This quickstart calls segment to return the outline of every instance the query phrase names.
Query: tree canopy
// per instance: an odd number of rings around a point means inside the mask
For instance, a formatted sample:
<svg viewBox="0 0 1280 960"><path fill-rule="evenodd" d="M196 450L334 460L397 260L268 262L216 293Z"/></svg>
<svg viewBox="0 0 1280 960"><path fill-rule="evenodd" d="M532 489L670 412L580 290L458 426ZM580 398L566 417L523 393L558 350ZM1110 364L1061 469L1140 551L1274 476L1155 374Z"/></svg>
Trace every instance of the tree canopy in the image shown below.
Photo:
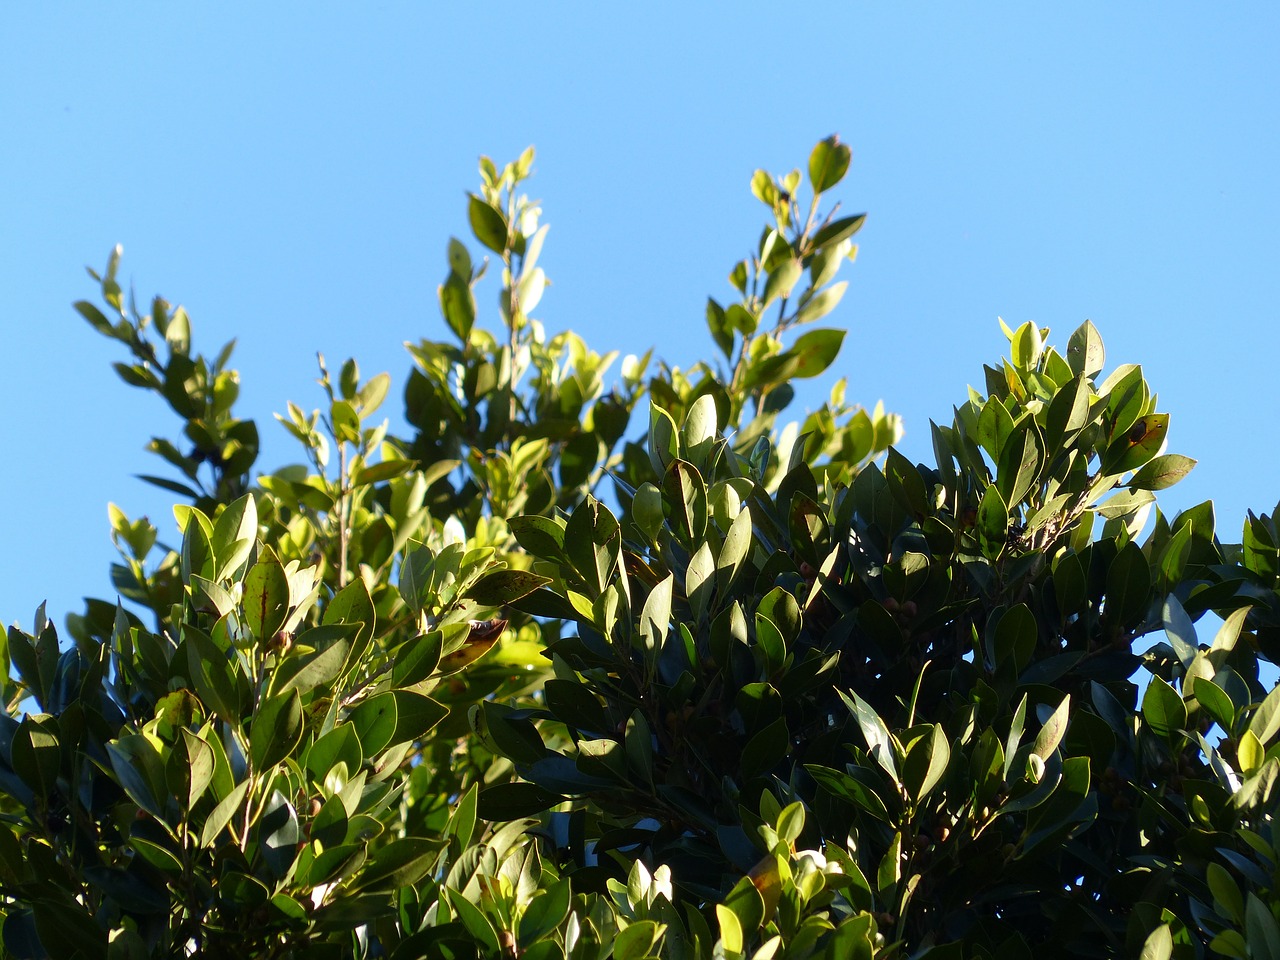
<svg viewBox="0 0 1280 960"><path fill-rule="evenodd" d="M198 354L188 313L159 297L141 307L123 292L118 247L76 311L121 350L120 378L159 397L181 421L180 435L147 444L166 472L143 478L175 495L176 536L110 507L116 600L89 600L61 634L43 611L5 637L0 756L0 908L5 953L18 958L272 957L755 958L1124 956L1280 958L1275 780L1280 767L1280 694L1266 688L1258 668L1280 662L1280 536L1274 515L1249 515L1239 543L1220 540L1211 501L1167 517L1156 502L1195 462L1165 450L1170 421L1138 365L1107 367L1101 335L1087 320L1058 348L1035 323L1004 329L1009 349L931 430L935 462L913 464L897 450L899 418L852 404L840 379L818 409L794 414L794 381L837 369L844 330L818 325L841 302L862 216L841 215L830 198L850 167L850 149L833 136L816 145L805 170L751 178L768 220L749 255L731 267L732 296L705 305L713 356L687 369L593 348L535 318L545 286L542 210L523 193L534 151L502 167L482 157L479 191L467 199L471 241L450 240L439 296L444 338L410 344L402 436L378 418L392 379L319 359L320 408L292 404L276 418L298 443L298 463L261 468L258 423L239 416L231 347ZM497 316L484 323L475 292L487 280L499 288Z"/></svg>

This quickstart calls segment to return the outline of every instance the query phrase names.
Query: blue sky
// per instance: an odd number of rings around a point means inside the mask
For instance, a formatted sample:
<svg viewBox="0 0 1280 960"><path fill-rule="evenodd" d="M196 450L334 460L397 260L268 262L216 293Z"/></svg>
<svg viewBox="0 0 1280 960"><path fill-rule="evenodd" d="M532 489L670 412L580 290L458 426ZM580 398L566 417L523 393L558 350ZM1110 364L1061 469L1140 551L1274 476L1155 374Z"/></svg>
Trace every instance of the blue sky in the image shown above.
<svg viewBox="0 0 1280 960"><path fill-rule="evenodd" d="M94 292L83 266L101 267L113 243L125 245L124 273L144 299L158 292L190 309L198 349L210 352L237 336L242 413L259 419L266 469L297 459L291 440L270 418L290 400L316 407L314 351L391 373L399 390L410 363L401 343L444 334L435 301L448 237L465 233L465 190L476 188L476 156L510 159L531 142L539 152L532 186L552 227L542 261L553 283L538 312L550 329L575 328L594 348L657 352L684 366L712 352L702 319L706 295L728 296L727 271L757 237L764 212L747 190L752 169L802 166L814 141L835 131L854 148L853 169L838 193L846 210L870 213L843 306L829 319L851 330L834 372L849 377L849 397L903 414L908 456L929 459L928 418L944 420L1006 346L995 317L1050 325L1057 343L1089 317L1107 340L1109 363L1141 362L1171 417L1170 449L1201 461L1189 480L1161 497L1167 512L1213 497L1222 536L1236 540L1246 507L1271 512L1280 496L1280 427L1276 402L1280 136L1276 7L1262 4L810 4L447 5L419 4L6 4L0 10L0 278L5 292L0 545L0 619L27 624L41 599L59 623L87 595L110 597L107 501L171 527L170 496L133 478L165 467L141 449L152 435L172 436L178 421L153 399L118 382L109 363L122 358L69 308Z"/></svg>

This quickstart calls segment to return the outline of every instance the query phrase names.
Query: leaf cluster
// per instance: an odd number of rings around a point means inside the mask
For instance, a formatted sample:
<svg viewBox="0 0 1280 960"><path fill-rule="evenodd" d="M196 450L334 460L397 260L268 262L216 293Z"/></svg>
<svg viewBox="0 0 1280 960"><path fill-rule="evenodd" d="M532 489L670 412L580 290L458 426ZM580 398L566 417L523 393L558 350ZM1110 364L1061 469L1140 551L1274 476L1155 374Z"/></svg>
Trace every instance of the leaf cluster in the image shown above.
<svg viewBox="0 0 1280 960"><path fill-rule="evenodd" d="M793 380L821 375L835 363L845 332L812 326L840 303L861 222L828 200L850 168L851 150L833 136L815 145L805 174L756 172L749 186L769 214L760 238L730 272L732 299L705 308L716 358L682 368L665 361L594 352L573 332L550 334L537 315L550 282L539 262L548 229L525 189L534 152L500 168L486 157L467 209L475 246L451 239L438 295L446 338L410 344L403 437L377 418L392 380L318 358L319 407L290 406L277 419L299 445L299 463L258 469L258 426L237 416L230 343L212 361L194 353L190 317L159 297L142 313L118 286L119 248L95 279L105 306L75 305L92 327L128 350L122 380L159 396L182 421L180 439L148 444L179 476L143 478L177 495L174 547L150 521L110 507L116 604L90 599L61 639L41 607L30 632L12 626L3 643L5 716L0 721L0 938L15 958L214 956L621 958L1029 957L1035 955L1280 957L1275 781L1280 770L1280 698L1261 679L1280 654L1280 535L1274 515L1249 515L1240 544L1220 541L1211 502L1166 517L1156 497L1195 465L1165 448L1170 422L1138 365L1107 368L1101 336L1086 321L1059 351L1035 323L1007 328L1008 353L932 433L934 464L912 463L897 450L898 418L847 404L843 379L818 409L792 417ZM492 272L499 288L496 325L482 324L477 291ZM1205 613L1222 625L1201 640Z"/></svg>

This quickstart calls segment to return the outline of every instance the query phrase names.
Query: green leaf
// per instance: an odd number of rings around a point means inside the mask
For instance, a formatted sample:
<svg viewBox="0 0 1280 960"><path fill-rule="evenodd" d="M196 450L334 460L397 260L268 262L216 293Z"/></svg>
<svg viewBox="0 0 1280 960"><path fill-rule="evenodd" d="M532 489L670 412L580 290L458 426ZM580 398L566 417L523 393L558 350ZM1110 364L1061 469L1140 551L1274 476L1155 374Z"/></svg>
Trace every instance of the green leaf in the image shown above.
<svg viewBox="0 0 1280 960"><path fill-rule="evenodd" d="M1251 717L1248 728L1265 745L1269 745L1272 739L1280 729L1280 686L1275 686L1267 695Z"/></svg>
<svg viewBox="0 0 1280 960"><path fill-rule="evenodd" d="M458 916L466 930L482 949L481 956L498 957L504 953L499 943L497 933L491 922L479 908L471 902L460 892L445 887L445 893L454 913Z"/></svg>
<svg viewBox="0 0 1280 960"><path fill-rule="evenodd" d="M407 460L386 460L369 466L363 467L356 471L352 479L352 487L359 487L379 483L405 475L414 469L415 465L413 461Z"/></svg>
<svg viewBox="0 0 1280 960"><path fill-rule="evenodd" d="M468 214L471 227L478 240L494 252L501 254L506 249L508 234L508 226L504 215L476 194L469 194Z"/></svg>
<svg viewBox="0 0 1280 960"><path fill-rule="evenodd" d="M1002 497L1011 510L1023 501L1034 487L1045 461L1043 443L1032 421L1028 420L1022 421L1003 448L998 464L997 481Z"/></svg>
<svg viewBox="0 0 1280 960"><path fill-rule="evenodd" d="M344 764L348 772L353 773L359 769L365 757L354 724L344 723L335 727L313 742L307 751L305 761L306 768L316 782L323 783L332 770L339 764Z"/></svg>
<svg viewBox="0 0 1280 960"><path fill-rule="evenodd" d="M790 296L795 285L803 275L803 266L799 259L792 257L785 260L774 269L767 277L760 308L764 309L779 298L786 298Z"/></svg>
<svg viewBox="0 0 1280 960"><path fill-rule="evenodd" d="M1015 675L1021 673L1031 661L1038 641L1039 629L1034 615L1026 604L1020 603L1008 609L995 626L992 651L995 664L999 666L1011 661Z"/></svg>
<svg viewBox="0 0 1280 960"><path fill-rule="evenodd" d="M629 766L652 790L654 757L653 736L648 723L640 709L635 709L627 720L624 730L624 750Z"/></svg>
<svg viewBox="0 0 1280 960"><path fill-rule="evenodd" d="M1261 766L1265 759L1265 748L1259 739L1250 731L1246 730L1241 736L1237 748L1237 755L1240 771L1246 775L1253 775Z"/></svg>
<svg viewBox="0 0 1280 960"><path fill-rule="evenodd" d="M1109 623L1122 627L1134 625L1144 616L1149 605L1152 583L1149 562L1142 550L1135 542L1130 541L1118 553L1108 569L1106 585L1106 607Z"/></svg>
<svg viewBox="0 0 1280 960"><path fill-rule="evenodd" d="M648 454L655 473L660 477L664 475L669 465L680 456L679 433L674 420L667 412L651 400L650 407L650 424L648 442Z"/></svg>
<svg viewBox="0 0 1280 960"><path fill-rule="evenodd" d="M206 634L188 624L184 629L187 653L189 675L194 681L197 693L203 703L221 717L238 727L241 721L241 713L247 701L242 695L242 684L226 653L215 644Z"/></svg>
<svg viewBox="0 0 1280 960"><path fill-rule="evenodd" d="M1171 743L1187 725L1187 714L1186 707L1181 697L1174 688L1159 676L1153 676L1144 695L1142 705L1142 714L1147 724L1157 735Z"/></svg>
<svg viewBox="0 0 1280 960"><path fill-rule="evenodd" d="M396 703L396 724L389 746L423 739L428 733L448 715L448 709L432 698L409 690L393 690L389 695Z"/></svg>
<svg viewBox="0 0 1280 960"><path fill-rule="evenodd" d="M877 889L883 898L891 901L897 885L901 878L902 854L902 833L894 833L893 839L880 862L877 871Z"/></svg>
<svg viewBox="0 0 1280 960"><path fill-rule="evenodd" d="M84 317L96 331L105 336L114 337L115 333L111 324L98 308L90 302L81 300L73 304L74 309Z"/></svg>
<svg viewBox="0 0 1280 960"><path fill-rule="evenodd" d="M61 767L61 749L57 735L57 723L55 718L48 715L26 715L13 733L10 747L12 767L25 784L42 797L47 797L55 791L57 778Z"/></svg>
<svg viewBox="0 0 1280 960"><path fill-rule="evenodd" d="M741 780L745 782L769 773L786 757L790 743L790 735L785 719L778 717L753 736L743 748L740 760Z"/></svg>
<svg viewBox="0 0 1280 960"><path fill-rule="evenodd" d="M213 749L201 738L184 728L181 732L185 747L188 769L188 795L186 801L187 809L192 809L208 788L213 779L216 763Z"/></svg>
<svg viewBox="0 0 1280 960"><path fill-rule="evenodd" d="M674 531L683 542L689 544L701 537L706 529L708 507L706 486L696 467L683 460L675 460L669 467L663 479L662 487L668 512Z"/></svg>
<svg viewBox="0 0 1280 960"><path fill-rule="evenodd" d="M730 590L745 562L754 543L752 519L749 509L743 508L737 513L726 534L719 555L716 560L716 589L722 599L730 596Z"/></svg>
<svg viewBox="0 0 1280 960"><path fill-rule="evenodd" d="M250 753L255 771L261 772L270 769L292 753L300 741L303 731L303 719L301 699L296 689L269 699L260 707L253 720L250 735Z"/></svg>
<svg viewBox="0 0 1280 960"><path fill-rule="evenodd" d="M477 783L472 785L455 804L451 813L446 830L446 834L457 837L462 847L466 847L470 841L476 827L478 787Z"/></svg>
<svg viewBox="0 0 1280 960"><path fill-rule="evenodd" d="M983 553L988 559L995 560L999 557L1007 541L1009 524L1009 514L1004 500L995 484L990 484L984 493L977 514L976 523L979 545Z"/></svg>
<svg viewBox="0 0 1280 960"><path fill-rule="evenodd" d="M777 831L779 838L793 846L799 839L803 831L806 817L804 805L799 800L787 805L780 814L777 821Z"/></svg>
<svg viewBox="0 0 1280 960"><path fill-rule="evenodd" d="M476 314L476 305L473 292L468 282L456 273L451 273L444 284L439 287L438 294L441 311L450 328L463 344L468 343Z"/></svg>
<svg viewBox="0 0 1280 960"><path fill-rule="evenodd" d="M1014 428L1013 420L1001 399L994 396L985 401L978 416L977 429L977 441L995 464L1000 462L1001 454Z"/></svg>
<svg viewBox="0 0 1280 960"><path fill-rule="evenodd" d="M851 147L840 142L838 135L832 135L819 142L810 154L808 168L810 183L815 193L822 193L834 187L846 175L851 159Z"/></svg>
<svg viewBox="0 0 1280 960"><path fill-rule="evenodd" d="M848 281L841 281L819 292L804 304L796 314L794 320L795 324L804 324L818 320L832 312L840 302L848 287Z"/></svg>
<svg viewBox="0 0 1280 960"><path fill-rule="evenodd" d="M829 793L865 811L873 817L885 823L891 822L888 811L883 801L874 791L872 787L847 773L814 764L804 764L805 768L819 785Z"/></svg>
<svg viewBox="0 0 1280 960"><path fill-rule="evenodd" d="M847 695L841 691L837 692L857 722L872 756L897 783L898 777L893 738L887 727L873 708L852 691Z"/></svg>
<svg viewBox="0 0 1280 960"><path fill-rule="evenodd" d="M741 878L724 898L723 906L732 912L743 935L749 939L754 936L765 919L766 907L760 891L749 875Z"/></svg>
<svg viewBox="0 0 1280 960"><path fill-rule="evenodd" d="M217 804L202 826L200 837L200 847L212 847L219 835L240 812L250 784L249 780L245 780L235 786L227 796Z"/></svg>
<svg viewBox="0 0 1280 960"><path fill-rule="evenodd" d="M701 470L706 468L718 430L718 418L714 397L710 394L703 394L690 406L680 433L680 444L685 458Z"/></svg>
<svg viewBox="0 0 1280 960"><path fill-rule="evenodd" d="M1033 370L1038 363L1044 346L1039 326L1032 321L1027 321L1016 330L1011 339L1011 356L1014 366L1024 372Z"/></svg>
<svg viewBox="0 0 1280 960"><path fill-rule="evenodd" d="M1280 925L1268 906L1252 891L1247 894L1245 913L1245 926L1246 938L1251 955L1256 960L1280 960Z"/></svg>
<svg viewBox="0 0 1280 960"><path fill-rule="evenodd" d="M1138 418L1108 448L1103 458L1103 470L1109 474L1119 474L1136 469L1153 460L1165 444L1170 419L1168 414L1149 414Z"/></svg>
<svg viewBox="0 0 1280 960"><path fill-rule="evenodd" d="M204 515L197 509L180 505L183 509L175 508L174 512L184 530L181 552L181 572L185 580L189 581L192 576L198 575L213 581L219 572L215 569L215 555L211 542L213 526ZM181 515L185 512L185 518Z"/></svg>
<svg viewBox="0 0 1280 960"><path fill-rule="evenodd" d="M696 622L701 623L705 621L715 584L714 576L715 570L715 562L712 556L710 544L704 540L689 561L685 579L685 594L688 599Z"/></svg>
<svg viewBox="0 0 1280 960"><path fill-rule="evenodd" d="M246 624L260 643L265 643L275 636L288 618L290 593L288 580L283 567L273 555L268 554L251 568L245 579L243 607Z"/></svg>
<svg viewBox="0 0 1280 960"><path fill-rule="evenodd" d="M137 805L158 818L164 817L160 801L163 797L160 771L152 769L159 766L159 759L149 741L138 743L145 739L138 735L129 735L106 745L108 758L120 786ZM133 753L138 754L139 760L138 765L133 762Z"/></svg>
<svg viewBox="0 0 1280 960"><path fill-rule="evenodd" d="M534 515L512 517L508 521L508 528L522 548L534 557L558 561L564 558L564 548L565 528L562 522L558 523L551 518Z"/></svg>
<svg viewBox="0 0 1280 960"><path fill-rule="evenodd" d="M1166 598L1162 611L1162 618L1166 634L1170 643L1183 667L1189 667L1197 654L1199 646L1193 622L1175 595L1171 594Z"/></svg>
<svg viewBox="0 0 1280 960"><path fill-rule="evenodd" d="M1161 490L1172 486L1185 477L1198 462L1194 459L1178 454L1159 455L1141 467L1129 481L1129 486L1134 489Z"/></svg>
<svg viewBox="0 0 1280 960"><path fill-rule="evenodd" d="M566 526L564 540L565 551L574 568L587 586L593 599L605 590L617 561L617 553L620 542L620 528L612 513L594 497L589 496L575 508Z"/></svg>
<svg viewBox="0 0 1280 960"><path fill-rule="evenodd" d="M478 798L478 816L484 820L509 822L544 813L566 799L533 783L521 782L510 782L493 785L481 791Z"/></svg>
<svg viewBox="0 0 1280 960"><path fill-rule="evenodd" d="M1046 422L1046 446L1050 451L1070 445L1090 420L1090 398L1093 392L1084 377L1077 376L1057 391L1049 405Z"/></svg>
<svg viewBox="0 0 1280 960"><path fill-rule="evenodd" d="M1172 933L1168 924L1162 924L1151 933L1145 941L1138 960L1168 960L1172 957L1173 945Z"/></svg>
<svg viewBox="0 0 1280 960"><path fill-rule="evenodd" d="M1105 364L1105 352L1103 342L1097 330L1090 321L1085 321L1069 338L1067 357L1068 363L1075 374L1093 378L1102 370Z"/></svg>
<svg viewBox="0 0 1280 960"><path fill-rule="evenodd" d="M390 693L382 693L369 698L359 705L351 714L350 721L358 736L365 757L375 756L391 745L396 733L398 719L396 698Z"/></svg>
<svg viewBox="0 0 1280 960"><path fill-rule="evenodd" d="M790 376L797 378L808 378L817 376L824 372L834 361L841 348L846 331L837 329L817 329L806 332L798 338L789 352L796 358L796 364Z"/></svg>
<svg viewBox="0 0 1280 960"><path fill-rule="evenodd" d="M36 929L43 947L51 960L95 960L108 956L106 932L83 906L77 902L63 903L52 900L36 900L32 904Z"/></svg>
<svg viewBox="0 0 1280 960"><path fill-rule="evenodd" d="M902 784L908 795L917 804L923 801L939 783L946 772L950 759L950 745L940 724L932 724L929 733L920 736L908 747L902 770Z"/></svg>
<svg viewBox="0 0 1280 960"><path fill-rule="evenodd" d="M822 228L814 235L813 244L815 248L822 248L849 238L863 226L866 218L866 213L853 216L833 221Z"/></svg>
<svg viewBox="0 0 1280 960"><path fill-rule="evenodd" d="M1044 723L1035 740L1032 752L1043 759L1048 758L1057 748L1066 733L1070 715L1071 697L1068 693L1063 698L1048 720Z"/></svg>
<svg viewBox="0 0 1280 960"><path fill-rule="evenodd" d="M633 921L617 933L613 945L613 960L641 960L647 956L658 939L659 933L657 923L651 920Z"/></svg>
<svg viewBox="0 0 1280 960"><path fill-rule="evenodd" d="M326 607L321 624L328 625L338 624L361 625L360 629L352 643L352 651L356 654L360 653L372 638L375 628L375 612L368 588L361 577L356 577L353 581L335 594Z"/></svg>
<svg viewBox="0 0 1280 960"><path fill-rule="evenodd" d="M340 636L309 657L296 672L282 683L277 692L282 694L294 689L303 694L310 694L313 690L327 685L340 675L348 657L351 647L349 639ZM305 645L309 637L326 629L323 627L302 633L297 639L297 646ZM329 626L328 630L339 629Z"/></svg>
<svg viewBox="0 0 1280 960"><path fill-rule="evenodd" d="M540 940L555 930L568 917L572 893L569 880L565 878L552 885L549 889L533 898L525 909L518 926L518 940L521 947L526 947Z"/></svg>
<svg viewBox="0 0 1280 960"><path fill-rule="evenodd" d="M468 590L466 596L481 605L495 607L510 603L527 595L544 585L552 582L551 578L538 575L529 571L507 569L492 572L485 575Z"/></svg>
<svg viewBox="0 0 1280 960"><path fill-rule="evenodd" d="M252 495L245 495L224 508L215 521L210 539L211 550L219 558L218 571L211 579L237 578L242 565L250 556L257 534L258 521L256 503ZM192 569L196 574L203 571Z"/></svg>
<svg viewBox="0 0 1280 960"><path fill-rule="evenodd" d="M1239 887L1226 869L1216 862L1210 862L1206 868L1206 880L1219 910L1234 923L1239 924L1244 920L1245 907L1243 895Z"/></svg>
<svg viewBox="0 0 1280 960"><path fill-rule="evenodd" d="M771 207L778 201L778 190L771 176L764 169L756 169L753 174L750 183L752 194L763 203Z"/></svg>
<svg viewBox="0 0 1280 960"><path fill-rule="evenodd" d="M1216 935L1210 942L1210 948L1214 953L1235 958L1239 960L1250 960L1251 955L1247 944L1244 938L1236 929L1226 929Z"/></svg>
<svg viewBox="0 0 1280 960"><path fill-rule="evenodd" d="M175 854L162 844L145 838L136 834L129 836L128 843L146 863L163 873L172 875L176 877L182 873L182 863Z"/></svg>
<svg viewBox="0 0 1280 960"><path fill-rule="evenodd" d="M441 848L446 842L439 838L409 836L392 841L376 851L349 887L353 890L386 889L394 890L416 884L434 868Z"/></svg>
<svg viewBox="0 0 1280 960"><path fill-rule="evenodd" d="M1230 697L1214 682L1206 677L1197 677L1194 686L1194 697L1229 737L1234 730L1235 709Z"/></svg>
<svg viewBox="0 0 1280 960"><path fill-rule="evenodd" d="M407 640L396 649L392 666L391 681L393 687L399 688L411 687L428 679L438 667L443 649L444 632L438 630L415 636Z"/></svg>

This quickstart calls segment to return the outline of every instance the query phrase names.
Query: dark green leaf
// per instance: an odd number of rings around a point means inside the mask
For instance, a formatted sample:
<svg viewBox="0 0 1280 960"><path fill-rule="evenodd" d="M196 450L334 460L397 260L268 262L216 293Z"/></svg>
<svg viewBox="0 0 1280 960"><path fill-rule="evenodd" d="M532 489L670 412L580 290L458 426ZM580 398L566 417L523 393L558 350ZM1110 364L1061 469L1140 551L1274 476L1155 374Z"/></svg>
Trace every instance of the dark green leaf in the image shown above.
<svg viewBox="0 0 1280 960"><path fill-rule="evenodd" d="M260 706L252 722L250 733L250 753L255 771L261 772L270 769L292 753L300 741L303 731L303 717L301 699L298 690L294 689L270 699Z"/></svg>
<svg viewBox="0 0 1280 960"><path fill-rule="evenodd" d="M991 560L997 559L1003 550L1008 537L1009 517L1005 502L996 485L991 483L984 493L978 509L976 521L979 544L984 555Z"/></svg>
<svg viewBox="0 0 1280 960"><path fill-rule="evenodd" d="M506 569L486 574L469 589L467 596L483 606L499 606L513 602L531 593L540 587L551 582L551 578L538 575L529 571Z"/></svg>
<svg viewBox="0 0 1280 960"><path fill-rule="evenodd" d="M417 883L433 869L444 841L437 838L411 836L392 841L376 851L350 886L352 890L390 889L394 890Z"/></svg>
<svg viewBox="0 0 1280 960"><path fill-rule="evenodd" d="M243 607L246 625L261 644L269 642L281 628L288 616L290 594L288 580L283 567L277 559L269 555L258 561L245 577Z"/></svg>
<svg viewBox="0 0 1280 960"><path fill-rule="evenodd" d="M470 193L468 211L470 224L477 239L492 251L501 254L506 248L508 233L508 227L504 215L480 197Z"/></svg>
<svg viewBox="0 0 1280 960"><path fill-rule="evenodd" d="M1159 676L1152 676L1142 702L1142 715L1151 730L1165 740L1172 741L1187 724L1187 713L1185 704L1177 691Z"/></svg>
<svg viewBox="0 0 1280 960"><path fill-rule="evenodd" d="M633 921L614 938L612 957L616 960L640 960L648 956L659 935L658 925L652 920Z"/></svg>
<svg viewBox="0 0 1280 960"><path fill-rule="evenodd" d="M836 220L820 229L814 236L814 244L815 248L825 247L850 237L860 229L865 221L867 214L859 214L854 216Z"/></svg>
<svg viewBox="0 0 1280 960"><path fill-rule="evenodd" d="M535 943L555 930L568 916L571 900L571 889L568 879L563 879L554 884L545 892L535 896L526 908L519 924L518 939L522 947Z"/></svg>
<svg viewBox="0 0 1280 960"><path fill-rule="evenodd" d="M495 821L514 821L525 817L536 816L547 811L565 799L532 783L510 782L489 787L481 792L478 799L478 815L483 819Z"/></svg>
<svg viewBox="0 0 1280 960"><path fill-rule="evenodd" d="M1120 627L1130 626L1138 622L1146 613L1152 584L1149 561L1138 545L1131 541L1119 551L1108 569L1107 580L1106 608L1109 622Z"/></svg>

